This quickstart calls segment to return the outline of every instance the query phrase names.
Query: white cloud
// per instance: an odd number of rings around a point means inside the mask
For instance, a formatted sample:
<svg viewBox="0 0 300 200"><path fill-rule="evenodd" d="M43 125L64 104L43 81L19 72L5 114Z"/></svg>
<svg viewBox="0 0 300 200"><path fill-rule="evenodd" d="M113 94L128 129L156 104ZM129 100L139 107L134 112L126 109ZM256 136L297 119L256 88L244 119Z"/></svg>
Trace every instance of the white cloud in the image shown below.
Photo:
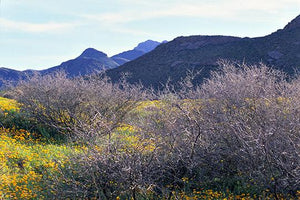
<svg viewBox="0 0 300 200"><path fill-rule="evenodd" d="M129 3L129 8L116 12L109 12L101 14L94 14L81 15L85 18L92 20L96 20L104 24L117 24L150 19L168 17L195 17L216 18L234 20L257 20L260 16L252 15L250 14L259 12L263 15L267 16L268 15L280 14L284 11L300 6L300 0L253 0L249 1L241 0L216 0L212 1L202 0L187 0L183 1L175 0L169 0L151 1L152 3L148 4L150 1L142 0L121 0L120 2L124 4ZM262 20L269 20L267 17ZM142 7L140 6L145 4L146 6Z"/></svg>
<svg viewBox="0 0 300 200"><path fill-rule="evenodd" d="M135 24L138 24L142 21L151 25L155 23L163 29L163 25L159 25L160 19L164 19L172 21L177 18L187 20L192 19L207 20L211 19L226 23L234 23L257 24L262 27L268 25L268 29L263 30L259 33L245 33L240 35L255 36L264 35L268 33L272 30L282 28L299 13L295 8L300 7L300 0L252 0L250 1L240 0L157 0L153 1L147 0L118 0L118 5L122 7L122 9L112 10L108 10L105 12L80 14L83 20L89 24L96 24L101 26L104 30L136 36L155 37L160 38L162 33L157 32L156 30L148 31L141 29L137 29ZM170 35L175 36L182 33L177 33L173 35L171 33L163 36L166 38ZM233 32L227 31L229 35L234 34ZM189 35L194 33L185 33ZM209 32L208 34L214 34Z"/></svg>
<svg viewBox="0 0 300 200"><path fill-rule="evenodd" d="M127 28L123 27L117 27L113 26L109 28L110 30L111 31L119 33L128 34L135 36L143 36L152 37L156 36L156 34L145 32L147 31L144 31L132 29Z"/></svg>
<svg viewBox="0 0 300 200"><path fill-rule="evenodd" d="M54 22L42 23L33 23L23 22L5 19L4 18L0 18L0 27L4 28L4 30L11 31L19 31L36 33L47 32L53 32L66 30L74 27L78 25L75 23L58 23Z"/></svg>

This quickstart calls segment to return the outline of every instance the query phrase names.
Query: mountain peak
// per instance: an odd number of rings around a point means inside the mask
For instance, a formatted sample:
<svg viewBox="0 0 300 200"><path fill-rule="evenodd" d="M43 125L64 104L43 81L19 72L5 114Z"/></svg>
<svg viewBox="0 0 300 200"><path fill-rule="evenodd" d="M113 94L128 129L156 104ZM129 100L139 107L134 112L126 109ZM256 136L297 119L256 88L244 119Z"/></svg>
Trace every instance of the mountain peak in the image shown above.
<svg viewBox="0 0 300 200"><path fill-rule="evenodd" d="M147 53L151 51L156 48L159 44L162 44L159 42L151 40L148 40L144 42L138 44L138 46L134 48L134 50L141 51Z"/></svg>
<svg viewBox="0 0 300 200"><path fill-rule="evenodd" d="M79 57L80 58L89 58L96 59L96 60L100 59L104 57L107 57L107 54L104 53L93 48L89 48L85 50L84 51Z"/></svg>
<svg viewBox="0 0 300 200"><path fill-rule="evenodd" d="M300 28L300 15L297 16L297 17L287 24L284 28L284 30L289 30L297 28Z"/></svg>

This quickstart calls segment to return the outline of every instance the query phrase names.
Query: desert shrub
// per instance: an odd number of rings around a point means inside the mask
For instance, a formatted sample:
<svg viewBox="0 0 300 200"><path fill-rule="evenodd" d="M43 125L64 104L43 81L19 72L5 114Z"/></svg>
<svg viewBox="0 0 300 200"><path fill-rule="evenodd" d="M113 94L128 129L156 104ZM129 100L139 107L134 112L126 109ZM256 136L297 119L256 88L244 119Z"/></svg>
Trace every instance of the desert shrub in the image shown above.
<svg viewBox="0 0 300 200"><path fill-rule="evenodd" d="M212 72L211 78L207 80L202 84L200 93L202 97L228 101L232 100L239 100L243 101L245 98L249 98L253 99L258 98L269 98L281 96L285 93L286 82L287 76L282 72L278 70L273 69L262 64L258 65L249 66L244 64L240 65L231 63L226 61L223 61L219 63L221 67L219 70Z"/></svg>
<svg viewBox="0 0 300 200"><path fill-rule="evenodd" d="M117 196L128 197L126 198L132 197L135 199L144 192L146 193L147 188L150 184L147 179L150 170L154 163L152 161L152 154L145 154L135 149L131 149L127 151L119 151L117 145L110 145L110 150L94 151L89 151L88 153L75 157L77 156L71 158L71 164L69 169L62 169L60 179L65 181L54 183L56 192L58 197L71 198L79 198L115 199Z"/></svg>
<svg viewBox="0 0 300 200"><path fill-rule="evenodd" d="M13 110L9 110L3 111L0 110L0 126L2 126L4 128L10 128L23 129L27 130L31 129L32 125L32 123L24 114Z"/></svg>
<svg viewBox="0 0 300 200"><path fill-rule="evenodd" d="M189 173L185 170L189 164L183 151L173 144L172 136L165 135L160 131L167 130L158 126L164 126L163 121L156 121L156 119L165 119L166 114L171 117L172 113L169 109L167 102L163 102L161 108L153 107L153 111L145 110L139 106L139 112L147 112L143 115L138 115L134 114L135 117L141 116L140 120L136 118L130 123L136 128L127 129L123 132L118 129L109 137L102 136L95 142L89 143L88 151L84 154L70 158L71 163L70 170L66 171L62 169L60 179L65 180L56 184L56 193L67 198L75 198L79 196L83 198L93 197L103 199L113 199L119 196L123 199L134 199L147 198L151 196L158 198L166 197L170 196L172 189L178 189L183 187L184 183L182 179ZM173 145L174 149L169 145Z"/></svg>
<svg viewBox="0 0 300 200"><path fill-rule="evenodd" d="M299 119L299 78L287 83L287 77L281 72L267 67L262 64L257 66L237 65L223 61L220 70L212 73L211 78L207 80L199 87L190 87L187 79L182 84L182 90L175 92L169 89L159 97L164 106L150 108L148 115L139 117L136 126L155 139L158 148L155 158L159 167L155 173L160 175L159 181L153 180L153 184L162 188L183 188L184 184L181 180L185 178L194 180L191 187L199 187L203 186L214 187L218 190L230 189L232 192L239 193L247 192L262 193L265 188L273 193L295 193L299 188L299 164L300 160L299 147Z"/></svg>
<svg viewBox="0 0 300 200"><path fill-rule="evenodd" d="M36 77L16 87L13 93L24 106L21 110L48 127L55 128L59 134L68 134L73 141L85 143L86 151L69 156L67 165L58 169L58 176L48 181L58 198L132 199L177 199L176 194L192 194L200 188L212 189L214 190L203 190L220 197L212 191L225 191L229 194L248 194L258 197L267 190L279 197L279 193L289 193L295 196L299 188L300 167L299 148L300 118L299 77L289 82L284 74L261 64L257 66L238 65L223 61L219 70L212 73L210 78L200 86L193 86L188 78L181 83L178 91L169 86L165 90L151 95L141 91L139 87L129 85L124 82L113 84L108 79L95 77L68 79L61 73L54 76Z"/></svg>
<svg viewBox="0 0 300 200"><path fill-rule="evenodd" d="M72 79L68 79L65 74L60 72L52 75L41 76L37 75L33 77L28 81L20 83L10 94L22 104L21 111L47 128L55 129L58 134L71 136L83 139L87 138L92 140L92 136L109 134L114 129L124 120L126 113L134 107L138 99L141 98L138 87L128 85L124 82L117 84L113 84L106 78L99 78L99 76L83 77Z"/></svg>
<svg viewBox="0 0 300 200"><path fill-rule="evenodd" d="M40 125L37 121L31 118L30 118L28 114L23 112L20 112L20 109L21 105L14 100L1 97L0 98L0 127L12 130L26 130L33 133L39 133L35 136L39 135L42 136L46 136L44 133L46 132L44 127ZM49 129L47 129L47 133L49 133L52 131ZM29 137L33 137L32 133Z"/></svg>
<svg viewBox="0 0 300 200"><path fill-rule="evenodd" d="M298 79L290 83L286 82L286 76L281 72L274 70L263 65L255 66L238 66L228 63L223 63L221 71L213 72L211 78L205 82L201 87L191 92L192 96L201 96L202 102L198 107L189 106L185 107L177 103L177 105L182 111L182 115L188 123L179 123L177 127L183 126L186 132L185 135L191 134L201 138L197 142L195 153L197 151L203 155L201 163L209 167L204 173L210 180L236 180L240 182L240 177L245 177L249 180L243 180L243 182L254 186L254 182L261 188L269 188L273 193L282 192L297 191L299 188L299 164L300 160L299 147L299 100L297 92L299 86L296 86ZM239 187L236 181L234 181L231 187ZM192 127L198 127L193 130ZM228 183L224 183L228 187Z"/></svg>

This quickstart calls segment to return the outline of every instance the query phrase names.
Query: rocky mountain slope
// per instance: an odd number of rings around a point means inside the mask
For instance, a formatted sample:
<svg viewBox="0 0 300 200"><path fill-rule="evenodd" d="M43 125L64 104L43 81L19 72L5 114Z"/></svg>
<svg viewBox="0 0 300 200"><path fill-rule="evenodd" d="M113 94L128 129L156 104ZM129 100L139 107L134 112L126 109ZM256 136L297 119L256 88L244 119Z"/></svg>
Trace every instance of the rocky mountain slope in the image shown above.
<svg viewBox="0 0 300 200"><path fill-rule="evenodd" d="M72 77L80 75L84 75L94 73L96 73L105 69L110 69L119 66L119 64L114 61L114 60L110 58L104 53L92 48L88 48L78 57L74 59L64 62L60 65L44 70L39 71L43 74L47 74L52 73L56 71L65 71L68 76Z"/></svg>
<svg viewBox="0 0 300 200"><path fill-rule="evenodd" d="M112 56L112 59L119 64L122 65L127 62L134 60L143 55L153 50L159 45L162 43L156 41L150 40L148 40L144 42L138 44L138 46L131 50L123 52L119 54ZM163 43L167 42L165 41L161 42Z"/></svg>
<svg viewBox="0 0 300 200"><path fill-rule="evenodd" d="M127 73L131 75L129 81L133 83L140 82L147 86L158 87L166 82L170 78L172 82L176 82L186 75L188 70L201 70L200 76L197 77L197 82L201 82L204 78L208 77L210 71L216 68L218 60L222 59L253 64L261 62L282 70L289 74L293 74L295 70L300 69L300 15L282 29L264 37L250 38L243 38L227 36L199 36L179 37L170 42L161 45L151 52L140 57L133 61L126 63L122 66L108 71L108 75L114 80L118 80L123 73Z"/></svg>

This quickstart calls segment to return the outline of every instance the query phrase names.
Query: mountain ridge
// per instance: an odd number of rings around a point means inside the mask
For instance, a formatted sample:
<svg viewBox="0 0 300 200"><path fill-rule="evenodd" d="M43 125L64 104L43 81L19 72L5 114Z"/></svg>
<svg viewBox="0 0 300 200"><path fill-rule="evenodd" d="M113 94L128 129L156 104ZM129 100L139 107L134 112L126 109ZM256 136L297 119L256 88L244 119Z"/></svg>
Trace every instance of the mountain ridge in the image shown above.
<svg viewBox="0 0 300 200"><path fill-rule="evenodd" d="M86 49L77 57L63 62L59 65L45 69L41 70L26 70L22 71L10 69L8 68L0 67L0 87L5 82L18 82L19 80L23 80L34 73L39 73L43 75L48 74L59 71L65 71L68 77L73 77L82 75L86 75L100 72L100 71L118 67L120 65L135 59L154 49L154 48L161 43L156 41L151 40L147 40L147 41L139 43L136 48L140 45L140 50L133 49L110 57L105 53L96 49L91 47Z"/></svg>
<svg viewBox="0 0 300 200"><path fill-rule="evenodd" d="M268 65L281 70L289 74L293 74L295 68L300 70L300 16L298 16L294 19L282 29L268 35L261 37L250 38L246 37L243 38L230 36L200 36L202 35L192 36L178 37L168 43L160 45L155 49L149 53L144 55L133 61L126 63L118 68L106 71L107 73L115 82L124 74L130 74L128 81L131 83L141 83L147 86L159 87L171 79L172 84L180 81L186 74L189 70L201 71L201 75L196 79L196 83L200 83L209 76L211 70L217 68L219 59L224 59L236 62L245 62L249 64L255 64L262 62Z"/></svg>
<svg viewBox="0 0 300 200"><path fill-rule="evenodd" d="M74 59L64 62L60 65L41 71L44 74L50 73L59 69L63 69L74 76L83 75L107 69L107 74L113 81L117 81L125 74L132 75L127 79L131 83L141 83L147 86L159 87L164 84L170 79L173 84L182 79L188 71L201 71L201 75L196 79L196 83L200 83L209 76L210 71L217 68L217 62L221 59L226 59L235 62L244 62L248 64L256 64L261 62L292 75L295 71L300 69L300 14L286 25L286 26L266 36L253 38L245 37L244 38L231 36L215 35L210 36L206 35L182 36L178 37L167 43L163 42L159 44L150 40L141 43L131 50L122 52L111 57L109 57L104 53L92 48L86 49L81 55ZM9 78L9 69L0 68L0 79ZM11 75L11 78L22 79L24 75L19 71L14 70Z"/></svg>
<svg viewBox="0 0 300 200"><path fill-rule="evenodd" d="M134 49L122 52L111 57L114 61L121 65L125 64L127 62L134 60L143 55L153 50L158 46L163 43L165 43L165 41L159 42L151 40L147 40L147 41L139 43Z"/></svg>
<svg viewBox="0 0 300 200"><path fill-rule="evenodd" d="M107 57L107 54L104 53L93 48L87 48L87 50L86 48L78 58L90 58L98 60L104 57Z"/></svg>
<svg viewBox="0 0 300 200"><path fill-rule="evenodd" d="M300 15L299 15L295 18L284 27L284 30L290 30L295 28L299 28L300 26Z"/></svg>

